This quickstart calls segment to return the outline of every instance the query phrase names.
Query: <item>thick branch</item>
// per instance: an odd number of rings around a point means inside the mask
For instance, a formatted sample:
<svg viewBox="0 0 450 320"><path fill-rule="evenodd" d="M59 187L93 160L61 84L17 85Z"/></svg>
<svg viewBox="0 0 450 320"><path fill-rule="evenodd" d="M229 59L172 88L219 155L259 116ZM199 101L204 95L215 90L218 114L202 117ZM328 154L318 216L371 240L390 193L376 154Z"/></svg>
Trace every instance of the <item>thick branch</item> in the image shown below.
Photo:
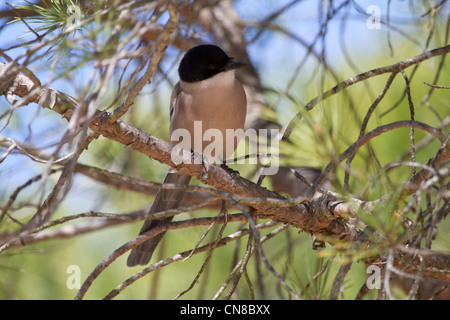
<svg viewBox="0 0 450 320"><path fill-rule="evenodd" d="M433 57L446 54L450 52L450 44L421 54L409 59L407 59L395 64L371 70L350 78L338 84L332 88L313 99L305 105L305 109L310 110L320 102L341 91L350 86L375 76L387 73L397 73L409 67L420 63ZM295 122L293 122L301 116L299 112L287 126L284 134L283 139L288 139L293 129Z"/></svg>

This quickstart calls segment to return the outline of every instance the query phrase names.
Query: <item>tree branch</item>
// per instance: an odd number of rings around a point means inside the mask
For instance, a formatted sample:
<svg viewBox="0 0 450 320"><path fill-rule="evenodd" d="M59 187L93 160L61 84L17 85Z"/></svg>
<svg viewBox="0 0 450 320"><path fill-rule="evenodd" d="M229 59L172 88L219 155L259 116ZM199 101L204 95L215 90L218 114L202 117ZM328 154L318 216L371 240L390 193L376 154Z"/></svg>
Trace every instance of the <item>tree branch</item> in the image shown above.
<svg viewBox="0 0 450 320"><path fill-rule="evenodd" d="M450 52L450 45L438 48L423 53L412 58L407 59L392 65L374 69L360 74L341 82L329 90L321 94L307 103L305 106L305 110L311 110L320 102L341 91L350 86L372 77L387 73L397 73L409 67L417 64L436 56L444 55ZM295 124L294 121L302 116L299 112L288 125L285 130L283 139L288 139Z"/></svg>

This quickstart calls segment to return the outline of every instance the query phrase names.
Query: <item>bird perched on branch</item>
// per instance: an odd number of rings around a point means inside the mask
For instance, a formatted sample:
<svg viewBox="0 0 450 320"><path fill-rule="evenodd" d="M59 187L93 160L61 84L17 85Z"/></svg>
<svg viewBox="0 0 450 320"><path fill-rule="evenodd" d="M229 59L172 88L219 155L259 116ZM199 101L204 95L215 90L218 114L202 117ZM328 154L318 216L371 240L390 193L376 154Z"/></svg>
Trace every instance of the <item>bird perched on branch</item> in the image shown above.
<svg viewBox="0 0 450 320"><path fill-rule="evenodd" d="M245 92L242 85L235 77L235 70L246 65L228 56L222 49L214 45L200 45L190 49L181 60L178 71L180 79L173 89L170 102L170 131L171 143L189 152L193 151L202 154L213 161L222 161L232 155L241 137L237 136L227 138L226 129L234 130L243 129L245 123L247 104ZM132 249L127 261L128 266L144 265L148 264L155 249L166 232L162 232ZM184 190L166 189L158 189L158 191L154 201L149 211L149 215L166 210L178 208L184 194ZM189 184L191 177L184 173L179 172L170 167L162 184L172 184L180 186L185 186ZM173 217L158 219L149 219L144 222L139 234L143 234L153 228L170 223ZM223 141L218 141L205 138L205 133L209 130L214 130L222 136ZM179 140L180 132L190 134L190 140L184 136L182 141ZM213 152L204 153L207 149Z"/></svg>

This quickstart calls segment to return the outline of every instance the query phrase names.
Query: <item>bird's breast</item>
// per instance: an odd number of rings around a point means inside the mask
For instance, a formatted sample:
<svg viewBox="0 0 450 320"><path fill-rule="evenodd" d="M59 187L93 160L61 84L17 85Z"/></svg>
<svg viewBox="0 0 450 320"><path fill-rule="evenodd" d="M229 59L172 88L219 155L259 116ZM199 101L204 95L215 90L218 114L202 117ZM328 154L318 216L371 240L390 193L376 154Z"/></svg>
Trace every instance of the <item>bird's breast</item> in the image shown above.
<svg viewBox="0 0 450 320"><path fill-rule="evenodd" d="M235 79L231 82L226 79L214 79L227 81L208 81L212 79L195 83L181 84L179 92L174 101L170 132L172 138L174 132L181 132L177 129L185 130L191 136L190 139L183 139L183 143L170 139L174 145L180 144L183 149L190 150L201 153L217 162L227 158L231 156L236 148L242 134L246 116L246 97L245 92L241 84Z"/></svg>

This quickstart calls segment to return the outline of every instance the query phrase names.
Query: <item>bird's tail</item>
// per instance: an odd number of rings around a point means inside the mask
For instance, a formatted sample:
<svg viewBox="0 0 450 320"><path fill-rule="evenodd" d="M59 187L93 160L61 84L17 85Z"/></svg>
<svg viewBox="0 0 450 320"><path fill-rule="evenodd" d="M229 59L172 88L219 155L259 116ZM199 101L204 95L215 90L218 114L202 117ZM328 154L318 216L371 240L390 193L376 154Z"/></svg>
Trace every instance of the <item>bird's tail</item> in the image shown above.
<svg viewBox="0 0 450 320"><path fill-rule="evenodd" d="M127 260L127 266L145 265L149 262L154 251L166 232L162 232L154 237L149 239L132 249L132 250ZM159 189L152 205L149 211L150 214L178 208L184 194L184 190L166 189ZM167 173L164 180L163 184L171 184L183 186L189 184L191 176L180 172L178 172L171 168ZM166 217L168 218L146 220L141 229L139 235L153 228L170 223L174 217Z"/></svg>

